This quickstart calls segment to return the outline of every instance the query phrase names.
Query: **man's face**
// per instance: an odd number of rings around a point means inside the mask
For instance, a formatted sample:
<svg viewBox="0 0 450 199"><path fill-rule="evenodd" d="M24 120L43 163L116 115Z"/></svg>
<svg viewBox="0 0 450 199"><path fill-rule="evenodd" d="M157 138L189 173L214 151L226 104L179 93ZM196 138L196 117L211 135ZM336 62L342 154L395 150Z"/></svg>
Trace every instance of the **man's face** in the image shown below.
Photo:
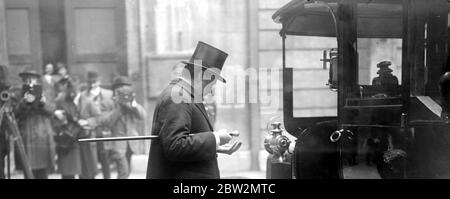
<svg viewBox="0 0 450 199"><path fill-rule="evenodd" d="M209 69L205 71L204 70L203 77L203 96L210 95L214 96L215 94L215 87L217 83L217 73L220 73L220 71L218 71L214 72L213 69Z"/></svg>
<svg viewBox="0 0 450 199"><path fill-rule="evenodd" d="M33 76L26 76L28 77L24 77L22 80L24 84L29 85L36 85L38 82L38 78Z"/></svg>
<svg viewBox="0 0 450 199"><path fill-rule="evenodd" d="M212 80L207 80L203 81L203 94L204 96L209 95L215 96L215 90L217 82L218 81L214 79L214 80L210 81Z"/></svg>
<svg viewBox="0 0 450 199"><path fill-rule="evenodd" d="M124 86L120 86L114 89L114 98L116 103L121 104L125 104L131 105L127 103L132 103L130 102L134 101L134 94L133 89L131 86L125 85Z"/></svg>
<svg viewBox="0 0 450 199"><path fill-rule="evenodd" d="M100 87L100 81L98 80L96 81L89 82L89 87L90 89L94 89Z"/></svg>
<svg viewBox="0 0 450 199"><path fill-rule="evenodd" d="M58 71L58 74L62 76L68 75L67 74L67 69L65 67L61 67Z"/></svg>
<svg viewBox="0 0 450 199"><path fill-rule="evenodd" d="M45 67L45 73L48 74L52 74L54 69L53 70L53 65L51 64L47 64Z"/></svg>

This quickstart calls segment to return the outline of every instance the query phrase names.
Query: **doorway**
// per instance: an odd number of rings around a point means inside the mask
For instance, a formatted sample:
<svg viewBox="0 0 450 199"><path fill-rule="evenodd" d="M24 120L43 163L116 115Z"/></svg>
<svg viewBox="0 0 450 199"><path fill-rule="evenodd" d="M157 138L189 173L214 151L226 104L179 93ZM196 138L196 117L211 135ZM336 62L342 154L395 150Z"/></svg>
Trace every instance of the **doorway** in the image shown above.
<svg viewBox="0 0 450 199"><path fill-rule="evenodd" d="M11 77L10 81L14 84L20 83L20 79L17 75L26 67L31 66L41 72L44 65L51 63L55 65L58 62L66 63L72 75L84 82L87 71L95 71L101 74L102 82L108 85L114 75L127 75L127 59L125 1L121 0L44 0L5 0L5 22L8 60Z"/></svg>

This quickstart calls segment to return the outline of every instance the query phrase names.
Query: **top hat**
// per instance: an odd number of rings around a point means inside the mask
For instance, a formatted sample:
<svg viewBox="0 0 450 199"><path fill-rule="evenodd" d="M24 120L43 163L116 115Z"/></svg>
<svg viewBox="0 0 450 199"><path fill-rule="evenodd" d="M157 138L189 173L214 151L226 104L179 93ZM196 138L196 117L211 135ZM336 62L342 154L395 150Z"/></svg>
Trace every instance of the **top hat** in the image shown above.
<svg viewBox="0 0 450 199"><path fill-rule="evenodd" d="M26 67L28 68L25 68L23 72L19 73L19 76L23 78L26 77L35 77L39 78L41 75L36 71L38 70L36 70L31 67Z"/></svg>
<svg viewBox="0 0 450 199"><path fill-rule="evenodd" d="M119 76L119 77L114 78L112 88L113 90L121 86L132 86L132 84L128 77L123 76Z"/></svg>
<svg viewBox="0 0 450 199"><path fill-rule="evenodd" d="M87 76L87 81L90 83L95 82L99 80L99 74L97 72L93 71L88 71Z"/></svg>
<svg viewBox="0 0 450 199"><path fill-rule="evenodd" d="M192 56L188 62L186 61L181 62L190 66L195 66L203 68L204 70L208 70L214 74L218 80L222 81L222 82L226 83L226 80L220 75L220 71L221 71L228 56L228 54L217 48L205 43L200 41L201 42L198 42L197 46ZM197 63L197 62L201 63L201 65Z"/></svg>

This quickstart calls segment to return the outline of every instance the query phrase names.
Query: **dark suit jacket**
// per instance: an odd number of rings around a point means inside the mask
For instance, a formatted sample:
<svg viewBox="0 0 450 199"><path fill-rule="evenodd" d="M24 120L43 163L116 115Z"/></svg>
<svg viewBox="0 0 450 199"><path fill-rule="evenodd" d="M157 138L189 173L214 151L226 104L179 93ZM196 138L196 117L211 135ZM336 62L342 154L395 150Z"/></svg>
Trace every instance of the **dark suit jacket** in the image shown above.
<svg viewBox="0 0 450 199"><path fill-rule="evenodd" d="M220 175L218 167L216 151L216 140L212 132L213 128L202 103L194 103L191 87L183 81L177 80L172 82L161 94L156 107L153 120L152 135L158 135L161 137L157 140L153 140L151 145L147 173L147 178L152 179L219 179Z"/></svg>

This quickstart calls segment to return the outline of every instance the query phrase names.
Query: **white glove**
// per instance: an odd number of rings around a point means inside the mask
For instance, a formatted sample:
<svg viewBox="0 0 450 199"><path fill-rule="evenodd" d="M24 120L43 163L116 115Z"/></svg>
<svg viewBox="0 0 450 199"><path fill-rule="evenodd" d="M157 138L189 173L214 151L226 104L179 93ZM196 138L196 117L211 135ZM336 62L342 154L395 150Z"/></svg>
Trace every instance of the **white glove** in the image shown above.
<svg viewBox="0 0 450 199"><path fill-rule="evenodd" d="M218 147L217 149L217 153L221 153L229 155L231 155L237 151L242 146L242 142L238 141L232 144L223 145Z"/></svg>
<svg viewBox="0 0 450 199"><path fill-rule="evenodd" d="M133 108L136 108L137 107L137 103L136 100L133 100L131 104L132 109Z"/></svg>
<svg viewBox="0 0 450 199"><path fill-rule="evenodd" d="M213 133L216 138L216 140L217 146L221 146L226 144L230 142L232 139L233 138L226 129L224 129L214 132Z"/></svg>
<svg viewBox="0 0 450 199"><path fill-rule="evenodd" d="M88 121L86 120L79 120L78 122L80 126L81 126L85 127L89 125Z"/></svg>

